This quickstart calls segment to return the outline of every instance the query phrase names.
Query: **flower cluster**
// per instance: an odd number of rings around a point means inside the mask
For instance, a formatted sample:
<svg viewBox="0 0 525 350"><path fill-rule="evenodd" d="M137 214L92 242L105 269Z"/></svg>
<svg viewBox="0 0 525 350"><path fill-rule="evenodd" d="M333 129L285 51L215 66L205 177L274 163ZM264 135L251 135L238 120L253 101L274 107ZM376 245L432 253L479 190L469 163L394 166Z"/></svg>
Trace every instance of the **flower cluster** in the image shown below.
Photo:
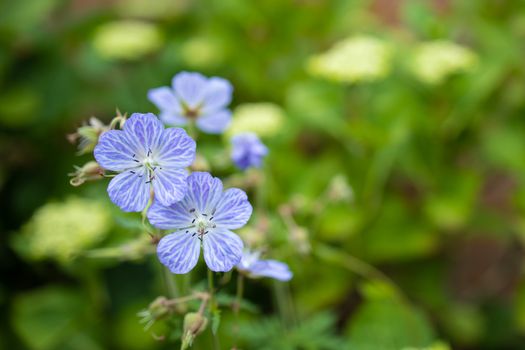
<svg viewBox="0 0 525 350"><path fill-rule="evenodd" d="M110 200L126 212L142 212L152 225L159 229L169 231L157 244L157 254L160 262L176 274L186 274L197 265L202 247L205 262L211 271L226 272L237 266L237 270L250 277L270 277L285 281L290 279L292 275L287 266L274 260L258 260L258 253L243 253L244 245L240 237L231 231L243 227L248 221L252 213L252 207L245 192L237 188L224 189L221 180L205 172L194 172L188 175L188 168L196 159L196 143L183 129L175 127L165 128L163 124L183 126L193 122L201 130L208 133L222 133L230 123L231 113L227 107L231 100L233 88L229 82L217 77L207 78L198 73L182 72L173 78L172 87L162 87L150 90L147 97L160 109L160 120L153 114L134 113L124 122L121 130L107 129L100 136L94 150L95 159L103 170L102 174L115 173L107 188ZM238 168L260 167L268 149L254 133L240 133L231 138L232 150L231 159Z"/></svg>

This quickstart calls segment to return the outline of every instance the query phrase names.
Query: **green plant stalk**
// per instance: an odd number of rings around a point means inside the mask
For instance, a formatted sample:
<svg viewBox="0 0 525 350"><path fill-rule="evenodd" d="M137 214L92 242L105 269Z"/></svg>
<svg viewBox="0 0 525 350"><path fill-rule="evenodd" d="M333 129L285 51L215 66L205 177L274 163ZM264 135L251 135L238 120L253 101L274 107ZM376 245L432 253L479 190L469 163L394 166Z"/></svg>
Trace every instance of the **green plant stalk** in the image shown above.
<svg viewBox="0 0 525 350"><path fill-rule="evenodd" d="M211 312L212 316L217 308L217 305L215 300L214 293L213 273L209 268L207 271L208 282L209 298L210 314ZM211 327L212 336L213 340L213 346L214 350L220 350L220 345L217 333L213 332L213 327Z"/></svg>

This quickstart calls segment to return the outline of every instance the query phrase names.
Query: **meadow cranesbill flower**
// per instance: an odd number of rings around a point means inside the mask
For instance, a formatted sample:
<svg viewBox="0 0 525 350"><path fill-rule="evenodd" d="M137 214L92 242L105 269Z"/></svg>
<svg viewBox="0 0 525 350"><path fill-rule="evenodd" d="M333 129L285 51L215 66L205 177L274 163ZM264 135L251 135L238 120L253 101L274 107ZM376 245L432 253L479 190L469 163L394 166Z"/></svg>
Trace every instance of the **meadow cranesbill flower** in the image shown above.
<svg viewBox="0 0 525 350"><path fill-rule="evenodd" d="M245 251L243 255L240 263L236 266L238 270L253 278L264 277L268 277L283 281L289 281L293 275L286 264L275 260L259 260L260 252L254 251L255 252Z"/></svg>
<svg viewBox="0 0 525 350"><path fill-rule="evenodd" d="M187 172L185 168L191 164L195 157L196 144L194 140L189 137L183 129L177 128L164 129L163 125L157 117L150 113L146 114L134 113L125 123L122 130L110 130L102 134L94 151L95 160L105 169L120 173L109 182L108 191L110 199L124 211L141 211L146 207L150 197L150 190L153 188L155 199L166 206L182 199L185 194Z"/></svg>
<svg viewBox="0 0 525 350"><path fill-rule="evenodd" d="M161 112L160 119L167 124L174 125L185 125L189 122L195 122L198 128L204 132L214 134L222 133L229 125L231 118L231 111L225 107L231 102L233 87L227 80L217 77L208 78L198 73L182 72L174 76L172 83L172 87L162 87L151 89L148 93L149 100L157 106Z"/></svg>
<svg viewBox="0 0 525 350"><path fill-rule="evenodd" d="M267 147L260 141L256 134L249 132L241 133L236 135L231 138L231 142L232 148L231 157L236 166L242 170L244 170L250 167L261 167L263 158L267 155L268 151Z"/></svg>
<svg viewBox="0 0 525 350"><path fill-rule="evenodd" d="M232 188L223 192L223 186L221 181L204 172L194 172L187 178L188 190L183 200L166 207L158 202L154 202L148 213L148 219L157 228L175 231L161 238L157 248L157 253L160 261L170 269L173 273L182 274L189 272L196 265L199 258L201 244L203 249L205 262L211 271L228 271L241 261L243 246L241 238L230 230L240 228L246 224L252 214L252 207L248 201L246 193L240 189Z"/></svg>

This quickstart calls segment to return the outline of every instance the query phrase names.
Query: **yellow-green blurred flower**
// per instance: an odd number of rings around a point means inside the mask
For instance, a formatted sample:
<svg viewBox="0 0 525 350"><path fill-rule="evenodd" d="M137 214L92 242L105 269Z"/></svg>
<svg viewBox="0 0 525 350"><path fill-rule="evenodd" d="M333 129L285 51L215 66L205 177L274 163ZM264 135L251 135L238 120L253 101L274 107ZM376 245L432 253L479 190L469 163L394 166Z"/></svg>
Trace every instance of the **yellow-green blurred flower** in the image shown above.
<svg viewBox="0 0 525 350"><path fill-rule="evenodd" d="M234 114L230 126L226 132L226 136L229 138L234 135L243 132L253 132L262 137L275 135L280 129L284 121L285 114L282 108L275 104L271 103L248 103L239 105L234 111Z"/></svg>
<svg viewBox="0 0 525 350"><path fill-rule="evenodd" d="M152 24L140 21L128 20L107 23L102 25L97 30L93 42L94 47L101 56L110 59L123 59L132 60L137 59L147 54L154 52L160 48L163 42L163 38L162 34L156 26Z"/></svg>
<svg viewBox="0 0 525 350"><path fill-rule="evenodd" d="M411 63L411 69L415 76L425 83L432 84L438 84L442 82L448 77L453 74L467 71L473 68L477 62L477 56L472 50L449 41L441 40L423 43L417 47Z"/></svg>
<svg viewBox="0 0 525 350"><path fill-rule="evenodd" d="M14 246L19 252L29 258L37 260L49 258L65 263L77 254L99 242L106 236L111 220L108 212L99 202L91 200L71 197L63 202L49 203L38 209L28 223L22 228L22 232L14 239Z"/></svg>
<svg viewBox="0 0 525 350"><path fill-rule="evenodd" d="M391 51L387 43L380 39L368 36L355 36L343 40L337 43L330 49L326 52L312 57L307 64L307 70L312 75L338 82L352 83L373 81L384 78L390 72L391 60Z"/></svg>
<svg viewBox="0 0 525 350"><path fill-rule="evenodd" d="M182 45L181 50L182 57L186 64L195 68L206 68L216 66L224 61L224 51L219 42L211 38L203 37L195 37L187 41Z"/></svg>

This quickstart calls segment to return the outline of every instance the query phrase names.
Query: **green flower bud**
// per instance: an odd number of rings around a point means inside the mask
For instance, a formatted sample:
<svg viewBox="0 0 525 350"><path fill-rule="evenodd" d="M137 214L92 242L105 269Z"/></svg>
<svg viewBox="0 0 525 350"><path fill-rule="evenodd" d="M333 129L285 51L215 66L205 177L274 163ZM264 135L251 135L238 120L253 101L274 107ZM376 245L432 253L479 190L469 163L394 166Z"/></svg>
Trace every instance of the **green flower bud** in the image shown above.
<svg viewBox="0 0 525 350"><path fill-rule="evenodd" d="M102 169L98 163L94 161L91 161L80 167L75 166L75 172L67 174L72 177L70 181L71 185L76 187L81 185L87 181L99 180L99 179L103 178L104 173L104 169Z"/></svg>
<svg viewBox="0 0 525 350"><path fill-rule="evenodd" d="M78 128L76 133L68 135L68 139L71 143L75 143L79 140L78 151L79 154L84 154L92 152L101 134L109 129L108 127L95 117L91 117L87 125L84 125Z"/></svg>
<svg viewBox="0 0 525 350"><path fill-rule="evenodd" d="M196 336L205 330L208 322L207 318L199 313L187 313L184 318L183 330L182 341L182 345L181 349L186 349L191 346Z"/></svg>

